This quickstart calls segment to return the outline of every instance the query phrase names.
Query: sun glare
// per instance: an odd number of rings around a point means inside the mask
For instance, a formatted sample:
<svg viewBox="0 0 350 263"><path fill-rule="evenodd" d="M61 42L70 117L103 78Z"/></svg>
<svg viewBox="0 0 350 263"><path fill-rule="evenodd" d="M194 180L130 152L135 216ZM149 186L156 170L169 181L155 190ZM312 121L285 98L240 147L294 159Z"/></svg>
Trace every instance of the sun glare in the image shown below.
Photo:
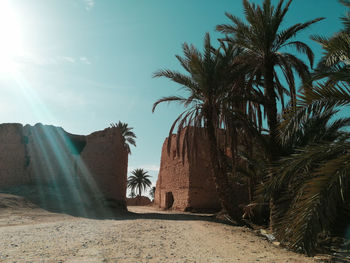
<svg viewBox="0 0 350 263"><path fill-rule="evenodd" d="M16 65L15 61L17 57L21 54L22 50L21 39L21 32L20 21L18 15L15 11L9 0L2 0L0 4L0 74L7 73L13 73L16 69Z"/></svg>

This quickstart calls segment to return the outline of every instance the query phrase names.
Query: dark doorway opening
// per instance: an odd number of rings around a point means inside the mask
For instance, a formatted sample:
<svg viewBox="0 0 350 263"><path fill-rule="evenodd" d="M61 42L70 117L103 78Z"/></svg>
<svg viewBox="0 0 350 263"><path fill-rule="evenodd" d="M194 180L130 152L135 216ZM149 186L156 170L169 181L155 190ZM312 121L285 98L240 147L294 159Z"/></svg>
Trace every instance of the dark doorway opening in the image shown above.
<svg viewBox="0 0 350 263"><path fill-rule="evenodd" d="M166 192L165 199L165 204L167 209L171 208L172 207L174 202L174 198L172 192Z"/></svg>

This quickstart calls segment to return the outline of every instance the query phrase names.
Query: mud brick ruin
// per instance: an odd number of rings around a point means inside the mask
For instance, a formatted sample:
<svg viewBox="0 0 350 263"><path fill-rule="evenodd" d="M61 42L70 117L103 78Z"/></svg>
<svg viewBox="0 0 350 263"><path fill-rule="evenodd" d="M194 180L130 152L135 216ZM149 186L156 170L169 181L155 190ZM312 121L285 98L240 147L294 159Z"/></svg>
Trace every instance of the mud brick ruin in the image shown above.
<svg viewBox="0 0 350 263"><path fill-rule="evenodd" d="M98 131L86 136L69 134L59 127L38 124L34 126L17 124L0 124L0 191L24 196L46 208L51 208L56 211L70 207L70 210L84 209L88 212L94 209L91 200L98 200L112 204L119 209L126 209L126 183L128 159L128 154L124 144L124 140L118 128L108 128L102 131Z"/></svg>
<svg viewBox="0 0 350 263"><path fill-rule="evenodd" d="M171 208L184 211L219 210L221 206L219 200L212 177L212 168L210 164L209 153L209 146L204 138L198 138L195 158L189 158L186 151L184 157L180 154L177 154L177 135L172 135L170 150L169 155L167 149L169 138L165 140L162 149L160 169L156 186L155 198L154 202L156 206L165 209ZM181 133L179 144L179 152L181 153L184 137Z"/></svg>

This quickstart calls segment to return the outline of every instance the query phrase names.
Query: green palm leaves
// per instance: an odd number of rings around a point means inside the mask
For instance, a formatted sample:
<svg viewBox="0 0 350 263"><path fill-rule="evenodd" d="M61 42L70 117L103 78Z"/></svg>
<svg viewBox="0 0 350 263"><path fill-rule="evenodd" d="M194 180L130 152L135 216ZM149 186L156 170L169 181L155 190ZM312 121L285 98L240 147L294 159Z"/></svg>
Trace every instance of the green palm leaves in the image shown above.
<svg viewBox="0 0 350 263"><path fill-rule="evenodd" d="M261 6L251 3L247 0L243 0L246 23L237 17L226 12L226 16L231 20L231 24L223 24L217 26L217 30L227 35L224 41L242 48L243 52L240 56L240 62L249 65L250 69L250 78L255 79L257 83L263 83L265 101L264 108L267 115L268 124L270 131L271 142L270 149L272 159L278 158L277 126L278 126L276 101L279 99L282 103L282 108L284 108L284 95L290 96L291 104L295 106L296 98L295 80L293 70L297 73L304 83L309 80L310 76L308 68L303 61L290 53L285 52L285 47L291 47L296 49L300 53L307 55L311 68L313 64L314 55L311 49L303 42L293 39L296 35L313 24L321 20L322 18L315 19L304 23L298 23L286 29L282 30L281 25L290 6L291 0L284 5L284 1L280 0L275 8L269 0L265 0ZM275 68L280 68L289 87L289 90L285 89L281 83Z"/></svg>
<svg viewBox="0 0 350 263"><path fill-rule="evenodd" d="M350 158L349 149L350 143L344 138L337 141L325 142L315 144L311 144L303 148L295 150L295 153L279 161L277 165L270 170L271 178L265 186L266 193L279 191L285 194L277 201L277 208L273 216L276 222L275 229L278 238L294 249L299 250L313 255L318 247L318 235L322 233L329 233L334 229L334 225L349 192L349 164Z"/></svg>
<svg viewBox="0 0 350 263"><path fill-rule="evenodd" d="M183 46L184 57L176 56L186 73L184 74L176 71L168 70L161 70L154 73L154 77L164 77L180 85L187 95L185 96L172 96L164 97L156 101L153 106L153 112L160 103L169 102L174 102L182 105L186 108L173 123L169 132L169 140L171 140L171 135L177 126L179 135L183 129L185 130L185 138L184 142L195 141L195 134L200 131L196 128L206 127L209 122L216 128L228 126L228 121L226 112L232 112L232 98L236 95L236 105L245 105L246 101L242 100L241 87L234 82L239 78L244 82L245 73L242 68L232 61L242 50L233 47L227 48L223 46L216 50L211 44L209 34L206 34L204 41L204 49L202 53L195 47L186 43ZM193 127L193 129L184 129L189 126Z"/></svg>
<svg viewBox="0 0 350 263"><path fill-rule="evenodd" d="M125 141L125 146L127 149L128 154L131 154L130 145L132 145L136 147L136 143L135 139L137 138L133 131L132 132L133 128L132 127L128 127L128 124L126 123L122 123L120 120L119 122L114 124L115 123L110 124L111 127L115 127L119 128L123 137Z"/></svg>
<svg viewBox="0 0 350 263"><path fill-rule="evenodd" d="M350 16L349 10L344 18L342 16L342 20L344 27L343 31L338 32L329 38L324 37L317 35L313 36L312 39L320 44L324 50L324 55L319 64L314 76L315 79L328 78L327 84L334 84L338 82L345 82L349 83L350 79L350 67L349 63L350 59ZM339 1L348 8L350 7L349 1Z"/></svg>
<svg viewBox="0 0 350 263"><path fill-rule="evenodd" d="M347 172L350 168L348 164L349 158L349 135L344 129L350 125L350 118L340 119L335 119L335 115L339 111L326 104L315 103L305 107L301 107L282 122L279 130L282 148L285 155L268 169L267 181L258 189L258 195L265 198L261 202L269 200L275 193L279 193L272 216L275 222L274 227L277 237L291 248L311 254L315 253L319 243L318 235L322 233L330 233L335 221L340 212L339 208L344 205L344 197L349 189Z"/></svg>
<svg viewBox="0 0 350 263"><path fill-rule="evenodd" d="M137 189L139 196L141 196L143 190L144 192L149 186L150 188L152 184L149 178L151 178L150 177L144 169L136 169L131 172L132 175L128 177L127 184L128 188L130 188L131 192L135 192Z"/></svg>

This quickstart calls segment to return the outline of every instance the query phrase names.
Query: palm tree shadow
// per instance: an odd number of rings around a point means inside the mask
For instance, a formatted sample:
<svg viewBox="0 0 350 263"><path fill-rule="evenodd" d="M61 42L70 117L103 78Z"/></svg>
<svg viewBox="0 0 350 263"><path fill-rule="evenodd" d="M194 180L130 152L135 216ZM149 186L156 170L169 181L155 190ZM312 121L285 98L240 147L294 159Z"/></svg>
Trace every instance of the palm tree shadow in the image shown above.
<svg viewBox="0 0 350 263"><path fill-rule="evenodd" d="M169 212L163 211L157 211L157 210L149 212L141 212L123 211L117 208L111 211L110 209L108 213L99 213L96 217L96 213L86 216L79 215L75 215L70 213L69 214L74 216L92 219L99 220L138 220L142 219L149 220L158 220L181 221L196 221L211 222L229 225L237 225L235 222L227 220L217 218L215 214L209 214L182 212L175 212L170 210ZM151 206L150 208L152 211L153 209Z"/></svg>
<svg viewBox="0 0 350 263"><path fill-rule="evenodd" d="M236 225L226 220L224 220L216 218L214 214L208 214L180 213L182 212L176 213L159 213L155 212L149 213L143 213L127 212L127 216L126 214L123 218L118 217L114 219L119 220L135 220L139 219L158 220L180 221L202 221L220 223L230 225Z"/></svg>
<svg viewBox="0 0 350 263"><path fill-rule="evenodd" d="M142 213L138 212L126 211L117 207L115 208L97 208L91 209L90 213L84 214L80 214L77 210L73 209L63 211L51 208L43 207L42 208L50 212L61 214L67 214L76 217L98 220L138 220L142 219L149 220L158 220L181 221L199 221L212 222L224 224L229 225L237 225L232 222L225 220L216 218L215 214L208 214L181 212L176 213L172 211L166 212L161 211L143 212Z"/></svg>

